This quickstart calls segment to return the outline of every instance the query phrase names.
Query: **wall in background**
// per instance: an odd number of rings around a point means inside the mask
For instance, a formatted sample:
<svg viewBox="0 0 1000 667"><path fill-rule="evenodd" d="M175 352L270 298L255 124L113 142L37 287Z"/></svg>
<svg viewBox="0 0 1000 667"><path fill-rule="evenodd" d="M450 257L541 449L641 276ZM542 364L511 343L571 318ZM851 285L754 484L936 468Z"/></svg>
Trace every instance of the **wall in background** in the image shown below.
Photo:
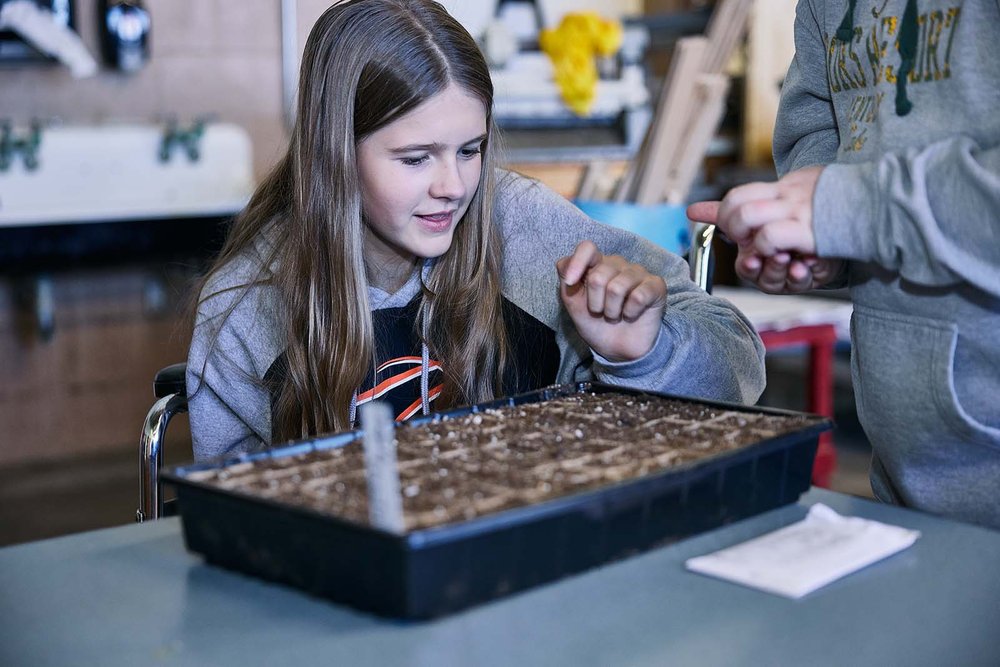
<svg viewBox="0 0 1000 667"><path fill-rule="evenodd" d="M103 69L96 77L74 80L65 66L34 65L0 66L0 118L26 125L33 117L72 125L117 122L158 122L172 115L185 125L203 114L239 124L248 130L254 143L255 174L259 179L276 160L286 141L281 111L280 0L146 0L145 5L152 15L151 58L144 69L131 75ZM76 0L77 30L93 55L99 54L96 0Z"/></svg>
<svg viewBox="0 0 1000 667"><path fill-rule="evenodd" d="M175 264L160 267L138 266L60 273L51 277L55 330L50 340L42 339L14 304L23 285L0 279L0 471L6 466L63 459L137 447L144 416L153 403L152 380L157 369L186 359L191 327L185 316L194 270ZM190 453L189 440L179 427L174 434Z"/></svg>
<svg viewBox="0 0 1000 667"><path fill-rule="evenodd" d="M19 285L0 279L0 399L0 467L32 462L54 461L135 446L143 416L153 400L150 383L156 368L185 359L190 326L182 317L194 268L171 266L141 266L61 274L53 278L56 330L52 340L39 340L14 307ZM151 60L133 76L105 69L92 78L75 80L63 66L30 64L0 67L0 117L22 125L34 118L71 125L162 122L172 116L185 125L204 114L245 127L253 140L255 177L259 180L279 156L286 142L282 104L280 0L146 0L152 19ZM77 28L91 54L98 54L97 0L76 0ZM330 2L299 0L304 21L310 21ZM166 289L167 301L152 308L147 298L150 284Z"/></svg>
<svg viewBox="0 0 1000 667"><path fill-rule="evenodd" d="M259 180L278 158L286 143L282 105L281 0L144 0L152 17L151 58L145 68L132 76L105 69L93 78L74 80L62 65L0 65L0 120L9 119L24 126L33 118L69 124L128 122L161 122L174 115L184 125L205 114L244 126L254 142L255 177ZM643 11L643 0L590 0L575 2L551 0L543 4L550 15L573 9L597 9L609 15L628 15ZM96 0L76 0L77 31L93 55L99 54ZM297 45L299 54L313 23L332 0L295 0ZM707 0L646 0L645 10L673 10L703 3ZM448 0L445 4L454 7L483 0Z"/></svg>

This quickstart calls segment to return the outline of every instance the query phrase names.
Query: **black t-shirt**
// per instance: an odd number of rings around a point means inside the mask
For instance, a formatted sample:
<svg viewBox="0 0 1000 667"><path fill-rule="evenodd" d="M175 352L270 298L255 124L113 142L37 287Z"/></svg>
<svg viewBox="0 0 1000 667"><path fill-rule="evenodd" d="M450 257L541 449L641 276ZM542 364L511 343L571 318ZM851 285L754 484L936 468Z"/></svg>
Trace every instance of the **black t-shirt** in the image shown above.
<svg viewBox="0 0 1000 667"><path fill-rule="evenodd" d="M420 389L422 357L421 343L416 330L416 322L422 300L419 294L404 307L374 310L373 322L376 341L373 365L358 391L358 405L373 399L388 402L397 420L402 421L421 413L421 393ZM560 362L559 352L553 331L538 320L503 298L502 311L511 347L512 357L503 380L503 396L509 396L544 387L555 382ZM279 389L287 370L287 356L282 352L267 371L265 381L271 392L272 415ZM442 376L439 362L431 357L429 361L428 388L431 405L440 391Z"/></svg>

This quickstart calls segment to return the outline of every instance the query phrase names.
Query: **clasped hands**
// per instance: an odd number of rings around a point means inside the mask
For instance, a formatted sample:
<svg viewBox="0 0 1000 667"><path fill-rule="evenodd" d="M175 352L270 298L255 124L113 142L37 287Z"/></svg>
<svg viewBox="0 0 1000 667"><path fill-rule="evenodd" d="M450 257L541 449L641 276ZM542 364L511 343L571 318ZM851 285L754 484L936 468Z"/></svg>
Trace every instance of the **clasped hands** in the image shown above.
<svg viewBox="0 0 1000 667"><path fill-rule="evenodd" d="M739 247L735 270L738 275L768 293L800 293L825 285L841 271L842 260L817 258L813 225L813 198L823 167L809 167L790 172L776 182L747 184L730 190L721 202L699 202L688 206L687 213L691 220L715 225Z"/></svg>
<svg viewBox="0 0 1000 667"><path fill-rule="evenodd" d="M607 359L616 362L635 360L647 354L655 343L660 330L666 305L667 289L663 278L648 272L643 266L629 262L621 256L602 254L592 241L582 241L577 246L572 255L558 259L556 266L560 279L560 292L561 298L579 334L592 350Z"/></svg>

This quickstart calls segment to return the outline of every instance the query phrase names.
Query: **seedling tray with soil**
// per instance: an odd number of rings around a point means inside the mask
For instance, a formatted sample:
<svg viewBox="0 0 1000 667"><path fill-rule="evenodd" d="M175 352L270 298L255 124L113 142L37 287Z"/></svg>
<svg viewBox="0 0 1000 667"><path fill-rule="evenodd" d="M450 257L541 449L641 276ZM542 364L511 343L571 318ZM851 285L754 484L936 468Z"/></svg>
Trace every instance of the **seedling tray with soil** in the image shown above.
<svg viewBox="0 0 1000 667"><path fill-rule="evenodd" d="M818 434L831 426L825 418L792 412L681 398L589 383L561 386L418 419L395 427L404 528L399 534L370 525L361 431L347 432L222 461L178 467L163 475L176 488L186 543L212 563L302 588L312 593L384 615L408 618L427 618L455 611L790 503L808 488Z"/></svg>

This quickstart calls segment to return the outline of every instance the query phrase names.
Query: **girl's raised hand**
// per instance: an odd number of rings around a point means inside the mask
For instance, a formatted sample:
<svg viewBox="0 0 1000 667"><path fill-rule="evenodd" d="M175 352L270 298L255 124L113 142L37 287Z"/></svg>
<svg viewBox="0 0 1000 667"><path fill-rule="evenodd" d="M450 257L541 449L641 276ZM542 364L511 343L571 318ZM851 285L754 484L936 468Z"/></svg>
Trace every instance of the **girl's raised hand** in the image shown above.
<svg viewBox="0 0 1000 667"><path fill-rule="evenodd" d="M664 279L650 273L642 266L630 263L621 256L604 256L591 241L582 241L571 255L555 262L560 278L561 298L579 333L592 350L611 361L627 361L636 359L649 352L657 338L666 306L667 289Z"/></svg>

